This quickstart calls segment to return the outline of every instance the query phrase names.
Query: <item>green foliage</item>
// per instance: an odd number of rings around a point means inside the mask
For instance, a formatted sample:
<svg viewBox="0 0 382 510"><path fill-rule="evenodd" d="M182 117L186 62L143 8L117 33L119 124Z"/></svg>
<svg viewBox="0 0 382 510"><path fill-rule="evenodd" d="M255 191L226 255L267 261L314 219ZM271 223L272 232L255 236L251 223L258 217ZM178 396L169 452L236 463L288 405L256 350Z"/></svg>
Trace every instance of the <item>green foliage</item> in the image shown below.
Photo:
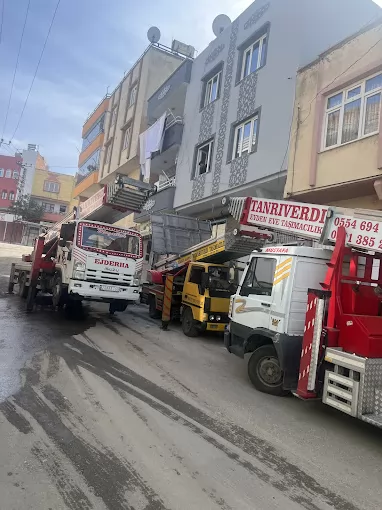
<svg viewBox="0 0 382 510"><path fill-rule="evenodd" d="M45 211L43 205L38 203L34 198L27 194L23 195L19 195L16 201L15 200L9 208L10 213L15 215L16 219L26 221L38 223L43 217Z"/></svg>

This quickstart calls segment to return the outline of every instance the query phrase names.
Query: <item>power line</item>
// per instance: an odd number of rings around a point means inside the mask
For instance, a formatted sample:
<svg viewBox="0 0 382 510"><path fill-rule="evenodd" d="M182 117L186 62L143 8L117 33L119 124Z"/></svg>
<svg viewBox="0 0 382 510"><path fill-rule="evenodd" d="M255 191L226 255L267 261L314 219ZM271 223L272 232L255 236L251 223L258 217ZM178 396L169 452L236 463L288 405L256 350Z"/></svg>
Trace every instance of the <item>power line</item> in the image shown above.
<svg viewBox="0 0 382 510"><path fill-rule="evenodd" d="M15 80L18 67L19 59L26 26L29 11L31 0L28 0L27 8L23 27L17 56L16 63L13 76L9 98L6 112L5 119L3 127L2 138L4 137L4 133L6 128L7 121L11 103ZM4 1L6 0L3 0L3 7L4 5Z"/></svg>
<svg viewBox="0 0 382 510"><path fill-rule="evenodd" d="M11 138L13 140L17 131L19 127L25 111L28 100L36 78L39 67L50 35L51 31L61 0L58 0L56 5L50 25L48 31L38 62L36 68L31 84L26 97L21 113L15 129Z"/></svg>
<svg viewBox="0 0 382 510"><path fill-rule="evenodd" d="M4 12L5 0L2 1L1 13L0 30L0 45L1 47L2 37L3 30Z"/></svg>

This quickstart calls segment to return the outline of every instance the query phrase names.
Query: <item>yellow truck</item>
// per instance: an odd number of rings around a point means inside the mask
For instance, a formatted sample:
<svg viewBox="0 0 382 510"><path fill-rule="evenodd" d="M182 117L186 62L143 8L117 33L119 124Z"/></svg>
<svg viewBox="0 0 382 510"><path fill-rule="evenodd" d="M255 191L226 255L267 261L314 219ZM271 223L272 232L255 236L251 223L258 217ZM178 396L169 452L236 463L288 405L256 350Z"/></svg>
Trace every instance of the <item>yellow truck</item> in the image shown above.
<svg viewBox="0 0 382 510"><path fill-rule="evenodd" d="M141 301L149 305L149 313L152 318L162 318L162 328L167 328L169 320L180 319L185 336L194 337L204 331L210 331L223 332L229 320L228 316L230 296L236 292L239 272L244 269L244 265L235 260L249 254L248 249L232 251L226 249L226 239L224 235L217 238L212 238L188 249L177 256L170 256L157 263L154 269L148 271L148 283L142 286Z"/></svg>

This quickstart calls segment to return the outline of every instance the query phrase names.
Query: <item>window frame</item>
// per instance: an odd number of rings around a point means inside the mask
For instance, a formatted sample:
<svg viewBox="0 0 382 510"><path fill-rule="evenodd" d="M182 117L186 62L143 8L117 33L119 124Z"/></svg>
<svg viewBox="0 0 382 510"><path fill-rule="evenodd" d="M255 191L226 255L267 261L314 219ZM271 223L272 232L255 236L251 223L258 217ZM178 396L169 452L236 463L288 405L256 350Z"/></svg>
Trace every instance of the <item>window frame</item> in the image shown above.
<svg viewBox="0 0 382 510"><path fill-rule="evenodd" d="M124 129L123 130L122 147L122 151L129 149L131 140L132 128L131 124ZM128 141L126 144L126 136L128 132Z"/></svg>
<svg viewBox="0 0 382 510"><path fill-rule="evenodd" d="M0 178L4 177L4 169L2 168L0 168Z"/></svg>
<svg viewBox="0 0 382 510"><path fill-rule="evenodd" d="M209 139L196 147L195 153L194 174L194 178L197 178L198 176L205 175L211 172L212 168L212 162L214 146L214 139ZM200 161L199 155L201 150L202 149L207 146L209 146L209 149L207 161L207 170L201 174L199 165Z"/></svg>
<svg viewBox="0 0 382 510"><path fill-rule="evenodd" d="M222 70L220 69L219 71L215 73L212 77L205 82L204 93L203 108L212 103L220 98L220 97ZM212 94L212 88L213 82L217 77L216 97L213 99L211 98ZM209 89L209 84L211 84L210 88Z"/></svg>
<svg viewBox="0 0 382 510"><path fill-rule="evenodd" d="M206 272L206 270L204 266L197 265L193 265L190 269L190 273L188 281L191 283L199 286L201 283L201 275ZM196 272L200 274L200 281L197 282L192 280L192 274Z"/></svg>
<svg viewBox="0 0 382 510"><path fill-rule="evenodd" d="M115 105L112 107L111 114L110 128L115 125L117 121L118 111L118 105Z"/></svg>
<svg viewBox="0 0 382 510"><path fill-rule="evenodd" d="M231 161L238 159L245 153L251 154L257 151L258 136L259 130L259 124L260 116L258 111L256 113L240 122L241 123L236 123L233 127L233 135L231 157ZM241 145L244 137L244 128L247 123L251 121L248 149L237 151L237 135L240 128L242 128L241 141ZM256 128L255 139L253 142L254 130L254 126L256 120ZM238 156L235 155L239 152Z"/></svg>
<svg viewBox="0 0 382 510"><path fill-rule="evenodd" d="M1 195L1 199L3 200L7 200L8 198L8 191L6 190L2 190Z"/></svg>
<svg viewBox="0 0 382 510"><path fill-rule="evenodd" d="M248 46L243 48L242 52L242 56L240 76L240 81L242 80L251 74L259 70L266 63L262 64L263 58L263 51L267 52L268 40L264 49L264 40L268 39L268 31L267 31L252 43ZM256 69L252 71L250 69L251 69L253 50L254 46L259 42L259 51L257 65ZM249 72L245 75L246 60L246 56L249 52L250 56L249 58L250 64Z"/></svg>
<svg viewBox="0 0 382 510"><path fill-rule="evenodd" d="M14 170L12 174L12 178L16 180L19 179L19 172L16 170Z"/></svg>
<svg viewBox="0 0 382 510"><path fill-rule="evenodd" d="M243 282L240 286L239 295L245 297L255 296L270 297L272 296L274 285L274 278L276 271L277 260L275 257L263 256L258 256L252 258L245 274ZM273 265L272 284L271 288L267 289L264 287L259 286L258 289L264 289L265 293L252 293L245 289L253 289L253 282L256 272L259 259L270 261ZM251 275L251 281L252 285L250 287L249 285L245 286L247 279ZM259 282L259 281L256 277L256 281Z"/></svg>
<svg viewBox="0 0 382 510"><path fill-rule="evenodd" d="M60 204L59 207L59 214L66 214L67 212L67 206L63 204ZM65 210L63 211L61 211L61 208L65 208Z"/></svg>
<svg viewBox="0 0 382 510"><path fill-rule="evenodd" d="M54 193L58 194L60 191L60 183L54 182L56 181L45 180L44 182L43 191L46 192L50 193ZM53 185L53 188L55 189L49 189L52 187L46 185Z"/></svg>
<svg viewBox="0 0 382 510"><path fill-rule="evenodd" d="M131 86L129 93L129 101L128 106L129 108L135 104L136 103L138 88L138 84L137 82Z"/></svg>
<svg viewBox="0 0 382 510"><path fill-rule="evenodd" d="M322 152L343 146L375 135L380 132L379 128L382 112L382 85L370 91L366 92L366 82L373 78L382 75L382 71L380 71L350 84L338 90L332 92L324 96L325 104L323 114L323 127L321 137L321 150ZM360 99L361 101L357 138L342 143L342 135L345 106ZM380 93L379 118L378 129L370 133L365 133L366 109L367 99ZM339 110L339 119L336 144L326 146L327 131L329 116ZM328 101L341 93L342 95L341 103L328 109ZM358 88L360 87L360 93L348 98L348 93Z"/></svg>
<svg viewBox="0 0 382 510"><path fill-rule="evenodd" d="M12 178L12 170L10 169L6 169L5 172L5 178Z"/></svg>
<svg viewBox="0 0 382 510"><path fill-rule="evenodd" d="M49 213L54 213L54 203L46 202L42 202L42 204L44 208L44 212ZM48 209L49 207L49 211Z"/></svg>
<svg viewBox="0 0 382 510"><path fill-rule="evenodd" d="M105 166L109 164L111 159L111 144L107 144L105 147L105 151L104 164L103 166Z"/></svg>
<svg viewBox="0 0 382 510"><path fill-rule="evenodd" d="M16 200L15 199L15 193L12 189L8 194L8 199L12 201Z"/></svg>

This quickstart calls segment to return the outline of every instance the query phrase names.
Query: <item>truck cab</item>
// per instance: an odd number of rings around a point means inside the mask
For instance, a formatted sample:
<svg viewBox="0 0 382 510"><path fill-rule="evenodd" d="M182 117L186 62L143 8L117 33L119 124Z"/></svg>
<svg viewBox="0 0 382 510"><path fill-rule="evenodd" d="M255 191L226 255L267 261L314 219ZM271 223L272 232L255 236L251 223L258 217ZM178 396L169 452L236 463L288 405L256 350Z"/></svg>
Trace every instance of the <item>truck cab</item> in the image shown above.
<svg viewBox="0 0 382 510"><path fill-rule="evenodd" d="M304 328L309 288L318 288L325 277L328 262L333 252L329 249L315 248L300 246L270 246L264 248L259 252L252 253L236 293L231 298L229 311L230 323L225 333L225 344L229 352L243 358L247 354L251 354L248 366L248 374L255 387L261 391L278 395L297 387L300 357Z"/></svg>
<svg viewBox="0 0 382 510"><path fill-rule="evenodd" d="M236 290L236 285L232 278L232 272L228 266L217 264L199 262L189 263L185 277L182 296L182 328L184 333L188 336L195 336L203 331L218 331L223 332L228 322L229 298Z"/></svg>

